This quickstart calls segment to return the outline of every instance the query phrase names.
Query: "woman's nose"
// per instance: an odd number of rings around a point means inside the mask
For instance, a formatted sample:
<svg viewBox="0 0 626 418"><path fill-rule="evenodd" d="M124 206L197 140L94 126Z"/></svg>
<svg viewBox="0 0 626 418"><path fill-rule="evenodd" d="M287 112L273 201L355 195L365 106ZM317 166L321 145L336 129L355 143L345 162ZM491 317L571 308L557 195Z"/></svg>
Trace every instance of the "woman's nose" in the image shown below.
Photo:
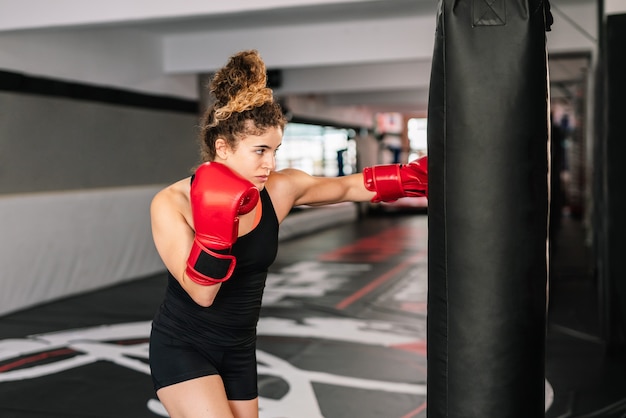
<svg viewBox="0 0 626 418"><path fill-rule="evenodd" d="M274 154L268 153L267 157L264 159L264 163L263 168L265 168L271 171L273 171L275 168L276 162Z"/></svg>

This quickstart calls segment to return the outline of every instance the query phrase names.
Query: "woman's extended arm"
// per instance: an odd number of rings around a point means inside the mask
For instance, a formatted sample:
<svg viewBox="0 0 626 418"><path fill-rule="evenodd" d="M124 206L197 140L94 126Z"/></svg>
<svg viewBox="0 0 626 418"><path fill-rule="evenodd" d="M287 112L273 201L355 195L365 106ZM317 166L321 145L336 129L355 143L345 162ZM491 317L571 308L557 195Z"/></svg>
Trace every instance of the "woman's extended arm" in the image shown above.
<svg viewBox="0 0 626 418"><path fill-rule="evenodd" d="M266 187L270 193L279 221L287 216L292 207L300 205L310 205L315 206L350 201L358 202L371 200L376 194L364 188L362 173L339 177L324 177L312 176L305 172L295 169L284 169L272 173Z"/></svg>
<svg viewBox="0 0 626 418"><path fill-rule="evenodd" d="M427 156L425 156L408 164L397 164L381 165L365 168L364 172L340 177L322 177L312 176L302 171L294 169L285 169L272 174L268 187L279 190L279 195L294 205L321 205L349 201L357 202L368 201L392 201L401 197L416 196L428 196Z"/></svg>

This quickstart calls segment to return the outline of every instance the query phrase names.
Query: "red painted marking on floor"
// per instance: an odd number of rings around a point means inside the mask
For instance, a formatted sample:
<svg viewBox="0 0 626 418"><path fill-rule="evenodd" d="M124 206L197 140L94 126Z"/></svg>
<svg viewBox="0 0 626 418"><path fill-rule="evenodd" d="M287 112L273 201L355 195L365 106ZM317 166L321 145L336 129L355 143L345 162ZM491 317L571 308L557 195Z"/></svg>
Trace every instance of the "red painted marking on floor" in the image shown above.
<svg viewBox="0 0 626 418"><path fill-rule="evenodd" d="M77 353L73 350L69 349L60 349L53 351L41 353L20 359L0 366L0 373L6 372L29 364L34 363L51 358L61 356Z"/></svg>
<svg viewBox="0 0 626 418"><path fill-rule="evenodd" d="M427 303L425 302L403 302L400 307L400 309L407 312L418 313L425 313L427 310Z"/></svg>
<svg viewBox="0 0 626 418"><path fill-rule="evenodd" d="M399 272L407 268L409 265L414 263L421 258L425 256L425 252L420 252L398 265L394 268L381 276L380 276L356 292L344 299L336 305L336 309L345 309L345 308L374 290L395 276Z"/></svg>
<svg viewBox="0 0 626 418"><path fill-rule="evenodd" d="M406 351L415 352L421 355L426 356L427 351L427 346L425 341L415 341L415 342L404 344L399 344L390 346L397 349L405 350Z"/></svg>
<svg viewBox="0 0 626 418"><path fill-rule="evenodd" d="M322 261L365 262L378 262L386 260L390 257L401 253L414 246L415 242L423 239L423 231L420 229L397 227L388 229L376 235L360 239L353 243L320 255L318 259Z"/></svg>
<svg viewBox="0 0 626 418"><path fill-rule="evenodd" d="M425 401L424 403L414 410L410 412L402 417L400 418L412 418L416 416L420 413L425 410L427 405Z"/></svg>

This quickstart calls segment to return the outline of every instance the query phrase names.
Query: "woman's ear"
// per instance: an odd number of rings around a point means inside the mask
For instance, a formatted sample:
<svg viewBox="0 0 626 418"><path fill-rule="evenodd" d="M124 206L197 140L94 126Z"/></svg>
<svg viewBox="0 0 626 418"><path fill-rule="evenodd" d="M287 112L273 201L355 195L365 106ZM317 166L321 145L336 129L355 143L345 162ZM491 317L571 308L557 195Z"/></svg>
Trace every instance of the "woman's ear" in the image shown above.
<svg viewBox="0 0 626 418"><path fill-rule="evenodd" d="M222 138L217 138L215 142L215 146L216 154L217 157L223 160L227 159L228 154L230 150L230 148L227 142Z"/></svg>

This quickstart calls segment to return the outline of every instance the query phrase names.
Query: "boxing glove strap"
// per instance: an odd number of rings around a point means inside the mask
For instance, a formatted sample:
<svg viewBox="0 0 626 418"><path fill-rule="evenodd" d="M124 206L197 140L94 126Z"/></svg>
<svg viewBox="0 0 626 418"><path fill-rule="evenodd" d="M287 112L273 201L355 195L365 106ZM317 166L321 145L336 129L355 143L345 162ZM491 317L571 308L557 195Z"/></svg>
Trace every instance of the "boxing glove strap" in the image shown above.
<svg viewBox="0 0 626 418"><path fill-rule="evenodd" d="M195 239L188 258L186 270L187 276L194 282L204 286L208 286L224 282L230 278L234 270L236 263L236 258L229 254L231 248L218 249L210 249L203 245Z"/></svg>

